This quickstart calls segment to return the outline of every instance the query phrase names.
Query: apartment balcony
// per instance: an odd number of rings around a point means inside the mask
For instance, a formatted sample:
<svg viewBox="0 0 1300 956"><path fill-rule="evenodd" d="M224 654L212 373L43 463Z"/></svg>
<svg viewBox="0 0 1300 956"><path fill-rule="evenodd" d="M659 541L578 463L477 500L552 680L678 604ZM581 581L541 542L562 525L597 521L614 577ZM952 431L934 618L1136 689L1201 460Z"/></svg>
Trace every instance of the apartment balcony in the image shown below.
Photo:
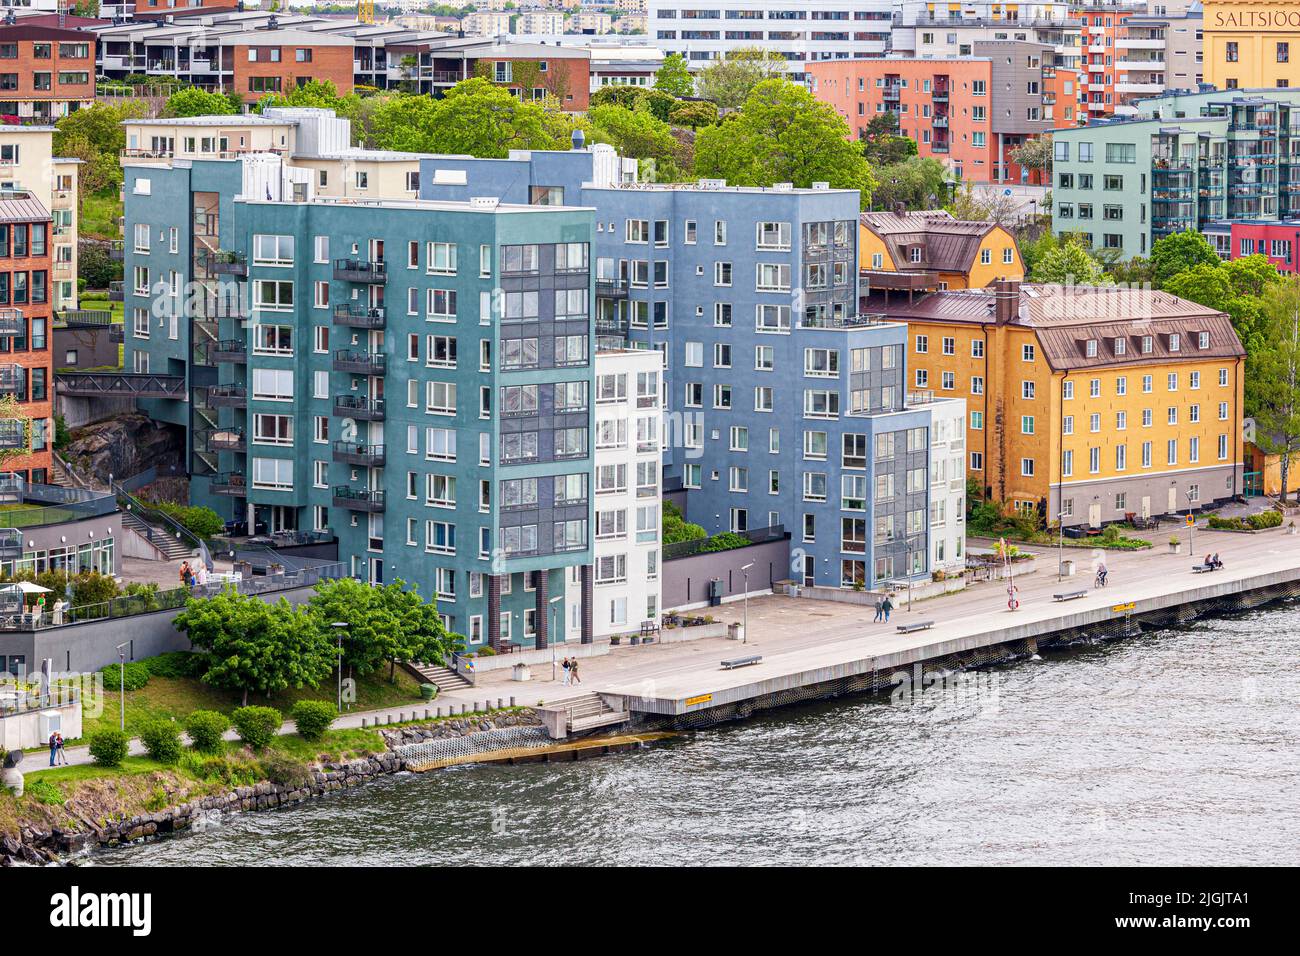
<svg viewBox="0 0 1300 956"><path fill-rule="evenodd" d="M333 317L334 324L350 327L374 330L383 329L386 323L386 310L381 307L339 305L334 308Z"/></svg>
<svg viewBox="0 0 1300 956"><path fill-rule="evenodd" d="M949 125L949 117L936 115L937 116L932 117L932 125L936 128L947 128Z"/></svg>
<svg viewBox="0 0 1300 956"><path fill-rule="evenodd" d="M1167 46L1164 38L1118 37L1115 41L1115 48L1120 49L1133 49L1164 50Z"/></svg>
<svg viewBox="0 0 1300 956"><path fill-rule="evenodd" d="M368 399L364 397L349 395L335 397L334 410L334 416L369 421L383 421L385 417L385 401L381 399Z"/></svg>
<svg viewBox="0 0 1300 956"><path fill-rule="evenodd" d="M239 277L248 277L248 266L246 257L243 253L227 251L218 251L207 255L203 259L207 273L214 275L229 275Z"/></svg>
<svg viewBox="0 0 1300 956"><path fill-rule="evenodd" d="M109 242L109 256L111 260L120 261L124 260L124 240L113 240Z"/></svg>
<svg viewBox="0 0 1300 956"><path fill-rule="evenodd" d="M244 452L248 449L243 428L231 427L233 428L218 428L210 429L201 434L201 439L208 450L214 452Z"/></svg>
<svg viewBox="0 0 1300 956"><path fill-rule="evenodd" d="M1115 87L1116 93L1123 94L1127 93L1132 94L1157 94L1162 92L1166 89L1163 83L1138 82L1116 82Z"/></svg>
<svg viewBox="0 0 1300 956"><path fill-rule="evenodd" d="M332 500L333 506L355 511L374 513L379 513L385 511L384 500L384 492L380 490L362 490L354 489L349 486L335 486L332 493Z"/></svg>
<svg viewBox="0 0 1300 956"><path fill-rule="evenodd" d="M26 324L22 310L15 308L0 308L0 337L9 336L26 335Z"/></svg>
<svg viewBox="0 0 1300 956"><path fill-rule="evenodd" d="M333 445L333 460L344 463L374 467L382 467L385 462L385 446L381 444L371 445L356 442L336 441Z"/></svg>
<svg viewBox="0 0 1300 956"><path fill-rule="evenodd" d="M246 476L241 472L228 472L215 474L210 481L210 491L214 494L236 497L246 497L247 493Z"/></svg>
<svg viewBox="0 0 1300 956"><path fill-rule="evenodd" d="M1121 59L1116 61L1115 66L1121 71L1140 71L1165 72L1166 66L1164 59Z"/></svg>
<svg viewBox="0 0 1300 956"><path fill-rule="evenodd" d="M7 560L16 560L22 557L24 546L24 536L20 529L7 529L0 529L0 559Z"/></svg>
<svg viewBox="0 0 1300 956"><path fill-rule="evenodd" d="M230 339L219 341L212 346L209 355L210 360L216 363L239 364L246 364L248 360L246 343L242 340Z"/></svg>
<svg viewBox="0 0 1300 956"><path fill-rule="evenodd" d="M625 279L602 278L598 277L595 282L595 296L606 298L626 298L629 294L629 284Z"/></svg>
<svg viewBox="0 0 1300 956"><path fill-rule="evenodd" d="M352 282L372 284L384 284L387 280L386 262L357 259L338 259L334 261L333 277L338 280Z"/></svg>
<svg viewBox="0 0 1300 956"><path fill-rule="evenodd" d="M25 391L26 383L26 377L24 368L16 364L5 364L0 366L0 394L18 394Z"/></svg>
<svg viewBox="0 0 1300 956"><path fill-rule="evenodd" d="M108 297L109 301L124 302L124 289L123 282L119 280L109 282Z"/></svg>
<svg viewBox="0 0 1300 956"><path fill-rule="evenodd" d="M386 368L386 354L357 350L338 350L334 352L332 366L335 371L358 373L370 375L383 375Z"/></svg>
<svg viewBox="0 0 1300 956"><path fill-rule="evenodd" d="M207 393L207 402L211 407L247 408L247 391L246 386L239 384L220 384L209 387Z"/></svg>
<svg viewBox="0 0 1300 956"><path fill-rule="evenodd" d="M6 450L23 449L27 447L26 427L28 422L24 419L16 419L0 419L0 449Z"/></svg>

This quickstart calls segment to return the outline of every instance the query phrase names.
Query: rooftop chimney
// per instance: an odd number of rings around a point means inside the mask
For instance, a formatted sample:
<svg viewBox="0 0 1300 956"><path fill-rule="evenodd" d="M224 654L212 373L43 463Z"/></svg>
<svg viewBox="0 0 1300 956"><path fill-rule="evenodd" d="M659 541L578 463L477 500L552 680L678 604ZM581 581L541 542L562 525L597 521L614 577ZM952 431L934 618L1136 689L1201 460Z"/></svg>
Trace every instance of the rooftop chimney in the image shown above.
<svg viewBox="0 0 1300 956"><path fill-rule="evenodd" d="M996 325L1005 325L1014 322L1019 316L1020 285L1019 280L997 279L994 283L995 310L994 310Z"/></svg>
<svg viewBox="0 0 1300 956"><path fill-rule="evenodd" d="M571 148L575 151L580 151L584 149L585 143L585 134L581 129L576 128L572 131L571 138Z"/></svg>

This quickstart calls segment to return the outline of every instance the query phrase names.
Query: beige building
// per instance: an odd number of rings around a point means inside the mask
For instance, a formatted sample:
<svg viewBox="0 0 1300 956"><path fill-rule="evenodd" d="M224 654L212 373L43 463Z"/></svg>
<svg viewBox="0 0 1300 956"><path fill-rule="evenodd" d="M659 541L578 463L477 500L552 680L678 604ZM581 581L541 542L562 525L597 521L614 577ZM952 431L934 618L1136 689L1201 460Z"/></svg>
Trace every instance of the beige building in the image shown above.
<svg viewBox="0 0 1300 956"><path fill-rule="evenodd" d="M560 11L539 10L522 13L517 17L515 34L531 35L536 34L559 34L565 32L565 14Z"/></svg>
<svg viewBox="0 0 1300 956"><path fill-rule="evenodd" d="M603 35L612 32L612 19L608 14L592 12L578 12L571 17L570 32L583 33L597 35Z"/></svg>
<svg viewBox="0 0 1300 956"><path fill-rule="evenodd" d="M51 304L54 311L75 309L78 303L77 282L78 193L79 159L56 157L52 154L53 126L18 126L0 126L0 190L30 190L51 212L53 220L51 255Z"/></svg>
<svg viewBox="0 0 1300 956"><path fill-rule="evenodd" d="M462 20L462 28L467 35L474 36L498 36L510 34L510 15L505 13L479 11L465 16Z"/></svg>

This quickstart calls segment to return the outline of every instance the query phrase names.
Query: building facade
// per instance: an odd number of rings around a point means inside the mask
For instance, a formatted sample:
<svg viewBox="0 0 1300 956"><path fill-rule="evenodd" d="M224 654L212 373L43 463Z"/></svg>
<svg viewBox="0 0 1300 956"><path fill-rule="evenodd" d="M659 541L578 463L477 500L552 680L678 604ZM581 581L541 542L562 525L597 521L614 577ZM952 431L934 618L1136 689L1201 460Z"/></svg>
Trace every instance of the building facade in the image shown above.
<svg viewBox="0 0 1300 956"><path fill-rule="evenodd" d="M944 210L917 212L865 212L860 215L859 265L861 277L870 289L931 290L982 288L999 278L1019 280L1024 278L1023 262L1013 236L1007 228L992 222L959 222Z"/></svg>
<svg viewBox="0 0 1300 956"><path fill-rule="evenodd" d="M1161 292L1107 288L1070 288L999 282L989 289L933 293L910 302L896 297L877 306L890 318L907 323L911 387L964 398L967 405L967 468L989 497L1050 522L1097 527L1130 514L1157 515L1204 507L1243 493L1242 415L1244 351L1228 316Z"/></svg>
<svg viewBox="0 0 1300 956"><path fill-rule="evenodd" d="M94 34L37 23L18 21L0 24L0 114L28 123L50 123L75 110L92 104L95 98L94 73L96 39Z"/></svg>
<svg viewBox="0 0 1300 956"><path fill-rule="evenodd" d="M81 159L52 156L53 126L0 125L0 190L32 192L52 216L50 236L50 304L54 310L76 309L78 302L77 272L78 262L78 181Z"/></svg>
<svg viewBox="0 0 1300 956"><path fill-rule="evenodd" d="M1245 89L1300 86L1300 61L1291 57L1292 52L1300 52L1300 12L1293 3L1263 3L1246 0L1203 0L1204 27L1204 79L1218 89Z"/></svg>

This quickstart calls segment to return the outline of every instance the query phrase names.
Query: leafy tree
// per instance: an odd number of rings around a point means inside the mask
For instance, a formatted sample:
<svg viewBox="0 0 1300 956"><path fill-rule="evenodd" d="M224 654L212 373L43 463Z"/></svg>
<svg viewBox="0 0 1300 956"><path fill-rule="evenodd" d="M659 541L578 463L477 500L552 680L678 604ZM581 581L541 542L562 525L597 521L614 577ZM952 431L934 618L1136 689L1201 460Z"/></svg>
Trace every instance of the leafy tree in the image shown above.
<svg viewBox="0 0 1300 956"><path fill-rule="evenodd" d="M817 101L806 88L784 80L764 80L754 87L741 110L717 125L700 130L696 137L696 173L701 176L726 179L731 185L768 186L778 182L790 182L802 188L823 180L836 188L859 189L862 208L868 208L877 181L861 151L848 138L848 124L827 104Z"/></svg>
<svg viewBox="0 0 1300 956"><path fill-rule="evenodd" d="M684 127L697 128L717 123L718 118L718 110L715 104L703 101L679 101L670 109L669 120L673 125Z"/></svg>
<svg viewBox="0 0 1300 956"><path fill-rule="evenodd" d="M653 160L656 165L656 178L663 180L678 178L675 174L685 161L684 152L667 123L657 119L644 104L633 110L614 105L592 107L588 110L587 119L593 134L614 146L623 155L642 160Z"/></svg>
<svg viewBox="0 0 1300 956"><path fill-rule="evenodd" d="M1218 265L1221 259L1205 237L1199 232L1190 229L1184 232L1166 236L1153 243L1150 258L1156 288L1164 288L1166 282L1178 274L1201 264Z"/></svg>
<svg viewBox="0 0 1300 956"><path fill-rule="evenodd" d="M1277 270L1264 256L1254 255L1227 262L1220 260L1216 255L1213 262L1202 262L1171 276L1161 287L1169 293L1228 314L1249 356L1265 347L1259 328L1263 318L1263 303L1260 297L1283 280Z"/></svg>
<svg viewBox="0 0 1300 956"><path fill-rule="evenodd" d="M786 70L786 59L779 53L758 48L739 48L730 52L725 60L721 60L702 71L697 78L698 95L717 104L722 111L738 109L746 101L757 86L764 81L785 76Z"/></svg>
<svg viewBox="0 0 1300 956"><path fill-rule="evenodd" d="M877 168L875 173L878 184L872 199L873 206L878 209L891 210L900 205L909 210L935 209L946 196L948 175L942 164L929 157L913 156L899 163Z"/></svg>
<svg viewBox="0 0 1300 956"><path fill-rule="evenodd" d="M1111 280L1092 256L1080 236L1070 235L1042 253L1028 277L1032 282L1067 284L1091 286L1111 284Z"/></svg>
<svg viewBox="0 0 1300 956"><path fill-rule="evenodd" d="M635 109L643 92L641 88L629 86L604 86L591 95L589 101L589 107L608 105L615 105L630 109Z"/></svg>
<svg viewBox="0 0 1300 956"><path fill-rule="evenodd" d="M235 113L228 98L221 93L209 92L193 86L176 92L169 96L164 106L164 116L180 118L213 115L226 115Z"/></svg>
<svg viewBox="0 0 1300 956"><path fill-rule="evenodd" d="M897 135L899 126L897 113L892 110L873 115L861 132L859 142L864 155L874 167L892 166L904 162L911 157L918 155L918 149L914 139Z"/></svg>
<svg viewBox="0 0 1300 956"><path fill-rule="evenodd" d="M436 603L425 602L414 588L408 589L400 579L383 587L377 595L380 606L397 621L397 644L395 652L389 659L391 681L395 680L395 664L416 662L444 664L453 652L464 648L459 636L447 632L437 611Z"/></svg>
<svg viewBox="0 0 1300 956"><path fill-rule="evenodd" d="M665 57L661 66L656 73L654 88L662 91L677 99L691 96L694 92L694 82L687 67L687 62L681 54L671 53Z"/></svg>
<svg viewBox="0 0 1300 956"><path fill-rule="evenodd" d="M1281 499L1285 503L1293 455L1300 453L1300 280L1290 278L1284 281L1272 284L1265 293L1258 326L1261 347L1247 358L1247 406L1255 416L1255 444L1267 454L1278 456L1280 461Z"/></svg>
<svg viewBox="0 0 1300 956"><path fill-rule="evenodd" d="M1125 261L1118 261L1108 266L1107 270L1114 280L1118 283L1134 287L1154 286L1154 271L1150 260L1140 256L1133 256Z"/></svg>
<svg viewBox="0 0 1300 956"><path fill-rule="evenodd" d="M483 158L504 158L511 149L565 149L570 144L556 140L549 128L543 106L535 101L523 101L485 79L474 77L458 83L441 99L400 94L386 99L371 116L372 137L377 147L389 150L467 154Z"/></svg>
<svg viewBox="0 0 1300 956"><path fill-rule="evenodd" d="M123 279L123 262L111 258L108 245L100 242L84 241L79 244L78 267L79 278L84 279L88 289L107 289L111 281Z"/></svg>
<svg viewBox="0 0 1300 956"><path fill-rule="evenodd" d="M946 208L960 221L988 221L1003 225L1009 224L1020 215L1020 200L1013 196L1007 196L1001 189L986 187L977 192L971 182L967 181L962 187L955 191L951 201Z"/></svg>
<svg viewBox="0 0 1300 956"><path fill-rule="evenodd" d="M295 86L286 94L269 94L261 98L256 104L255 111L259 113L268 107L326 108L341 113L347 108L350 97L341 97L333 81L312 79L300 86Z"/></svg>
<svg viewBox="0 0 1300 956"><path fill-rule="evenodd" d="M124 120L143 117L149 111L145 102L137 100L126 100L119 103L98 102L89 107L78 110L58 119L53 137L53 155L78 158L84 162L79 174L79 188L83 195L117 187L122 181L122 173L119 161L120 152L125 148L125 132L121 124Z"/></svg>
<svg viewBox="0 0 1300 956"><path fill-rule="evenodd" d="M1040 181L1050 183L1053 155L1053 143L1051 134L1045 134L1029 139L1011 151L1010 156L1012 162L1032 172L1040 173Z"/></svg>
<svg viewBox="0 0 1300 956"><path fill-rule="evenodd" d="M194 646L209 653L211 665L201 679L208 684L242 693L245 705L250 691L258 691L268 695L292 687L316 686L332 672L335 661L334 648L314 617L289 605L285 599L271 606L254 596L244 596L229 589L209 598L192 598L175 621L175 627L186 634Z"/></svg>

